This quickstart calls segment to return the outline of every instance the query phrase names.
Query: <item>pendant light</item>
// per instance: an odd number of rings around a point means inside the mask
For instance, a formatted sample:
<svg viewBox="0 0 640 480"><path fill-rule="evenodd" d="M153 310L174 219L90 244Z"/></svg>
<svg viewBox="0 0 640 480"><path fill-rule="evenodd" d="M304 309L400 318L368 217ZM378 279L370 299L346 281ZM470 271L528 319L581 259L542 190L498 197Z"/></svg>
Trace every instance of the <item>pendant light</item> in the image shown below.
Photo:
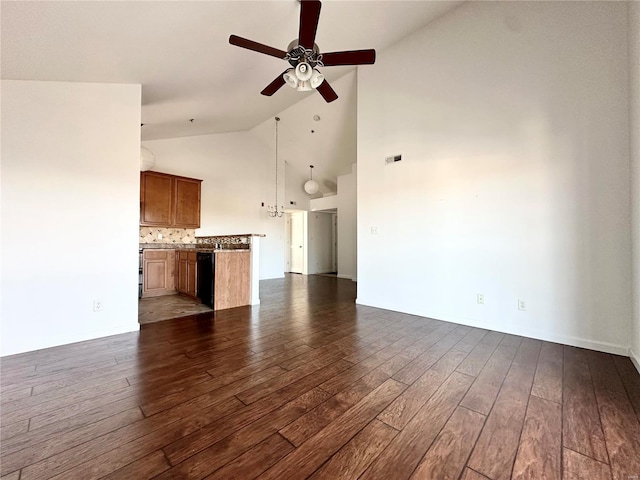
<svg viewBox="0 0 640 480"><path fill-rule="evenodd" d="M319 189L319 185L317 181L313 180L313 170L314 166L310 164L310 180L307 181L304 185L304 190L305 190L307 194L312 195L317 193Z"/></svg>
<svg viewBox="0 0 640 480"><path fill-rule="evenodd" d="M284 206L282 206L278 209L278 150L278 125L280 118L276 116L275 119L275 201L273 205L267 205L267 210L270 217L282 217L284 213Z"/></svg>
<svg viewBox="0 0 640 480"><path fill-rule="evenodd" d="M141 147L140 152L140 171L147 171L151 169L155 166L156 159L154 154L149 149L145 147Z"/></svg>

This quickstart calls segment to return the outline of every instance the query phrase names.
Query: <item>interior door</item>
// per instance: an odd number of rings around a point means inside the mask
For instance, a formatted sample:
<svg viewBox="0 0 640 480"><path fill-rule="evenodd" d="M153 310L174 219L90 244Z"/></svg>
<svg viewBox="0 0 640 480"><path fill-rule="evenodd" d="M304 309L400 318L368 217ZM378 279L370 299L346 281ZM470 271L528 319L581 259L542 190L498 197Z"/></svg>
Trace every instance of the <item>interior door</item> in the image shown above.
<svg viewBox="0 0 640 480"><path fill-rule="evenodd" d="M291 272L291 213L285 213L285 229L284 233L285 243L285 266L284 271L287 273Z"/></svg>
<svg viewBox="0 0 640 480"><path fill-rule="evenodd" d="M304 214L300 212L298 213L292 213L290 225L291 225L291 240L290 244L291 252L291 257L290 272L295 273L303 273L304 263Z"/></svg>
<svg viewBox="0 0 640 480"><path fill-rule="evenodd" d="M338 235L337 228L338 230L337 221L337 214L333 214L332 223L332 271L337 273L338 269L337 263L337 256L338 248L337 241Z"/></svg>

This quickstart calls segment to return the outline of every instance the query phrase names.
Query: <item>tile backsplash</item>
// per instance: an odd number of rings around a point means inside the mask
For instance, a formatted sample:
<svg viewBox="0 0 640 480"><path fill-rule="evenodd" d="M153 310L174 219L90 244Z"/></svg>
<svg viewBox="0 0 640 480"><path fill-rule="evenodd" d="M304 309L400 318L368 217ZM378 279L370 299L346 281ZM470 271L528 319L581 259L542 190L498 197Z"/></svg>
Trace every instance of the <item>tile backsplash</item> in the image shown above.
<svg viewBox="0 0 640 480"><path fill-rule="evenodd" d="M191 244L196 244L195 233L195 229L181 228L142 227L140 227L139 239L139 243L160 243ZM158 238L160 234L163 238Z"/></svg>

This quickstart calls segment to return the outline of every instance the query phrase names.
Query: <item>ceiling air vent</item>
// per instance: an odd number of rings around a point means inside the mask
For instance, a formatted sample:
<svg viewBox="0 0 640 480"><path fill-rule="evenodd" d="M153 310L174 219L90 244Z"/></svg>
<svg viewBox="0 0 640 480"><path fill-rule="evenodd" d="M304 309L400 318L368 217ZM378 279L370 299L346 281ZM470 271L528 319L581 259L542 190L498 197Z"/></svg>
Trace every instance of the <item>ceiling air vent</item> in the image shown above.
<svg viewBox="0 0 640 480"><path fill-rule="evenodd" d="M393 156L387 157L386 156L385 163L388 164L389 164L401 161L402 160L402 156L401 154Z"/></svg>

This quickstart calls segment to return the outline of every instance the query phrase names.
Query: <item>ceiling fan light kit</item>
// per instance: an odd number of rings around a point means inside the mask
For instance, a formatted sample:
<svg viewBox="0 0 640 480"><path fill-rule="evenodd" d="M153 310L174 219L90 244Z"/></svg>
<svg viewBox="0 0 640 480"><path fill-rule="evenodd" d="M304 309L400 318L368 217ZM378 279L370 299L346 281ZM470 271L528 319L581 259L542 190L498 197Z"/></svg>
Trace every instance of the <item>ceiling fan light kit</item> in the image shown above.
<svg viewBox="0 0 640 480"><path fill-rule="evenodd" d="M308 91L316 89L328 104L339 97L316 67L374 64L376 54L374 49L333 52L321 54L315 40L321 6L321 2L317 0L301 0L300 22L298 39L292 41L285 51L234 35L229 36L229 43L233 45L285 60L290 64L292 68L287 69L270 84L262 90L261 94L267 96L272 95L286 84L300 91Z"/></svg>
<svg viewBox="0 0 640 480"><path fill-rule="evenodd" d="M302 62L297 65L295 69L292 68L287 70L283 75L283 77L287 85L300 91L309 91L318 87L324 80L324 76L316 69L311 68L311 66L305 62Z"/></svg>

